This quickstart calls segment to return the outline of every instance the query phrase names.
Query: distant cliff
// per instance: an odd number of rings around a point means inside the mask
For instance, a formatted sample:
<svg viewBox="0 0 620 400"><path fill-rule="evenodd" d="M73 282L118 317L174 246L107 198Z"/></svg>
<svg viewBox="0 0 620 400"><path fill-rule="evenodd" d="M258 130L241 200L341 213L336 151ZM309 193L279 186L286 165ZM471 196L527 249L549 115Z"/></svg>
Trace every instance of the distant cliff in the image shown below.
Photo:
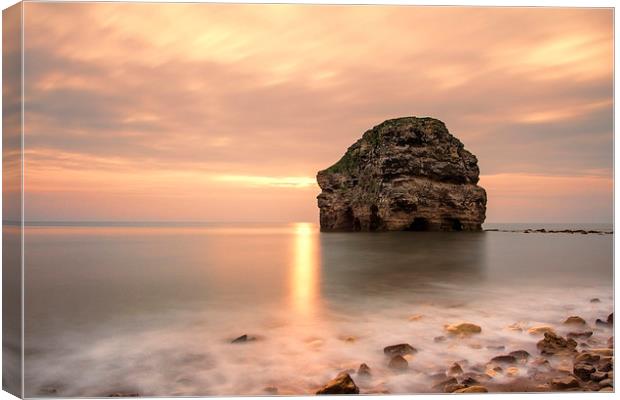
<svg viewBox="0 0 620 400"><path fill-rule="evenodd" d="M403 117L386 121L364 133L361 139L354 143L337 163L317 173L317 181L323 192L318 196L321 231L399 231L406 230L479 231L485 219L486 205L486 191L478 185L479 171L476 157L464 148L463 144L449 132L443 122L432 118Z"/></svg>

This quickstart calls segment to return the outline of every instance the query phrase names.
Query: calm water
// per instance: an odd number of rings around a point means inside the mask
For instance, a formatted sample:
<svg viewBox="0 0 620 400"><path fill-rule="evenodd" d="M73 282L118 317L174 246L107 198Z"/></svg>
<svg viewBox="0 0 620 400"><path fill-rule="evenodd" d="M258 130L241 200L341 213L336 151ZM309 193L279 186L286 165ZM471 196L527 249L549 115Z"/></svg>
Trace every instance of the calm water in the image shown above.
<svg viewBox="0 0 620 400"><path fill-rule="evenodd" d="M506 344L507 350L524 349L534 353L537 337L505 328L516 322L525 327L541 324L559 325L568 315L580 315L591 323L612 311L612 235L531 234L496 232L474 233L440 233L322 234L310 223L283 225L105 226L39 226L26 228L26 395L97 396L118 392L138 392L143 395L212 395L265 394L265 386L276 386L281 394L311 393L342 370L366 363L374 370L372 379L358 382L364 392L428 392L428 374L442 370L452 362L465 359L475 364L498 354L485 346L491 344ZM384 346L407 341L420 350L410 362L410 370L404 374L389 373L382 350ZM482 335L448 343L435 343L432 338L444 334L443 325L463 321L473 322L483 327ZM230 341L242 333L258 337L256 341L231 345ZM594 296L601 299L601 303L589 303ZM585 228L612 229L602 225Z"/></svg>

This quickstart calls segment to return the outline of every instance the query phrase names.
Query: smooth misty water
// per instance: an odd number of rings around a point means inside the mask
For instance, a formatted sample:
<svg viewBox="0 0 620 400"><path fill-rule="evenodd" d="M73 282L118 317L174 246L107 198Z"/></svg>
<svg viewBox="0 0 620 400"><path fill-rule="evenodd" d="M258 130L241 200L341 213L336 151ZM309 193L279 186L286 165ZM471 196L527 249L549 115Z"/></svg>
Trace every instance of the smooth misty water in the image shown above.
<svg viewBox="0 0 620 400"><path fill-rule="evenodd" d="M94 226L43 226L26 228L26 395L96 396L119 392L138 392L143 395L210 395L265 394L265 386L277 386L281 395L311 393L342 370L366 363L374 370L372 380L356 380L364 393L387 390L393 393L429 391L428 374L443 370L452 362L465 359L471 363L482 362L499 353L486 345L506 344L506 351L524 349L534 353L537 337L505 328L518 321L524 327L541 324L559 325L569 315L580 315L591 323L612 311L612 235L529 234L498 232L470 233L392 233L320 234L312 224L271 225ZM419 349L405 374L389 373L382 350L384 346L407 341ZM482 326L483 333L472 338L435 343L432 338L444 334L443 325L467 320ZM231 339L246 333L259 339L243 344L230 344ZM589 303L592 297L600 298L602 303ZM411 322L408 317L417 314L422 317Z"/></svg>

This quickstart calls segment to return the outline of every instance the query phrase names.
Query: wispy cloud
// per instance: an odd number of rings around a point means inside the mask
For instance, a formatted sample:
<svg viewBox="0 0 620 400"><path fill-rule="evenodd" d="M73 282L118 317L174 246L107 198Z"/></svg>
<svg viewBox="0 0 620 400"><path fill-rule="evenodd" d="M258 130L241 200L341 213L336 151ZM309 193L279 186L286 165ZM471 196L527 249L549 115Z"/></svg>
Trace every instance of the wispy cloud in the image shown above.
<svg viewBox="0 0 620 400"><path fill-rule="evenodd" d="M178 173L214 190L251 189L253 194L278 188L278 203L283 190L312 191L315 172L332 164L365 130L386 119L406 115L429 115L439 118L478 156L483 174L535 174L549 176L583 176L594 172L610 179L612 165L613 59L612 11L608 9L393 7L115 3L26 3L26 117L28 188L43 197L42 183L56 181L54 201L71 201L71 190L97 191L103 177L127 184L125 176L163 177ZM308 195L298 213L285 218L307 220L316 216L314 195ZM489 208L501 214L503 200L490 199ZM168 190L184 193L184 184L171 182ZM235 209L220 208L221 215L234 215ZM575 214L575 208L564 208L566 217ZM66 189L66 199L60 200L58 193ZM65 177L80 174L78 182Z"/></svg>

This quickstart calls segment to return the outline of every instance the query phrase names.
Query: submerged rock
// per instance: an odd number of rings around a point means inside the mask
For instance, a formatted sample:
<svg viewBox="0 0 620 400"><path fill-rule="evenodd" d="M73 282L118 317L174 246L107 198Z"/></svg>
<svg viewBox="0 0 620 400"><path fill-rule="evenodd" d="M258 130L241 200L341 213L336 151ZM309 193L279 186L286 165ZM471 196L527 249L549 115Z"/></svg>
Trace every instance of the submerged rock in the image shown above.
<svg viewBox="0 0 620 400"><path fill-rule="evenodd" d="M394 370L401 371L408 369L408 361L403 357L399 355L394 355L396 356L392 357L388 365L389 368Z"/></svg>
<svg viewBox="0 0 620 400"><path fill-rule="evenodd" d="M471 386L456 390L454 393L485 393L489 391L486 387L478 385L473 385L475 386Z"/></svg>
<svg viewBox="0 0 620 400"><path fill-rule="evenodd" d="M366 377L371 375L371 370L369 366L365 363L362 363L359 367L357 373L358 376L366 376Z"/></svg>
<svg viewBox="0 0 620 400"><path fill-rule="evenodd" d="M417 352L417 351L414 347L409 344L405 343L401 343L403 344L398 344L385 347L384 350L384 354L391 356L399 355L402 356L409 354L413 354Z"/></svg>
<svg viewBox="0 0 620 400"><path fill-rule="evenodd" d="M455 362L455 363L450 366L447 372L447 373L449 376L458 375L462 374L464 372L460 364Z"/></svg>
<svg viewBox="0 0 620 400"><path fill-rule="evenodd" d="M317 173L317 181L322 190L317 200L320 211L320 225L322 231L400 231L405 230L480 231L485 218L487 197L484 189L477 185L479 178L479 170L476 157L464 148L463 144L449 133L444 123L434 118L405 117L386 121L365 132L361 138L351 146L337 163Z"/></svg>
<svg viewBox="0 0 620 400"><path fill-rule="evenodd" d="M470 323L460 323L458 324L446 325L445 330L452 334L457 335L467 336L469 335L481 333L481 327L477 325Z"/></svg>
<svg viewBox="0 0 620 400"><path fill-rule="evenodd" d="M564 322L564 324L584 325L586 324L586 321L582 318L578 316L569 316Z"/></svg>
<svg viewBox="0 0 620 400"><path fill-rule="evenodd" d="M359 389L349 374L345 372L341 372L338 376L330 381L323 387L316 392L317 395L336 394L359 394Z"/></svg>
<svg viewBox="0 0 620 400"><path fill-rule="evenodd" d="M509 353L509 355L514 357L518 360L526 360L530 357L530 353L524 350L516 350L518 351L513 351Z"/></svg>
<svg viewBox="0 0 620 400"><path fill-rule="evenodd" d="M490 361L492 362L490 363L507 364L513 364L517 362L517 358L515 356L511 355L501 355L499 356L493 357Z"/></svg>

